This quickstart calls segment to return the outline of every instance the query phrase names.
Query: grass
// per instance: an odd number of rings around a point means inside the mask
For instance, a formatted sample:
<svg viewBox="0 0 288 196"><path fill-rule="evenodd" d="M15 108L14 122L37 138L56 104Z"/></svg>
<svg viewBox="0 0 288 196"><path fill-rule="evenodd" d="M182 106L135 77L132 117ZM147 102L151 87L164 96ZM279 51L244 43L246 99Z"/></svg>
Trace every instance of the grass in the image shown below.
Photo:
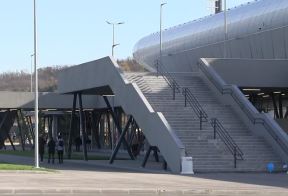
<svg viewBox="0 0 288 196"><path fill-rule="evenodd" d="M29 150L23 151L19 151L15 150L17 151L11 150L1 150L0 152L0 156L1 154L8 155L22 156L27 157L33 157L34 155L34 151Z"/></svg>
<svg viewBox="0 0 288 196"><path fill-rule="evenodd" d="M2 150L4 151L0 151L0 156L1 154L10 155L20 156L29 157L34 157L34 151L32 150L20 151L6 150ZM109 160L110 158L110 156L102 155L94 155L96 154L91 155L90 156L88 152L88 160ZM79 153L74 153L76 152L72 153L71 158L73 160L83 160L83 154L78 152ZM126 158L116 158L116 160L129 160ZM44 155L44 158L47 159L48 157L47 151ZM67 159L67 156L64 156L64 160ZM55 158L57 158L57 153L55 153Z"/></svg>
<svg viewBox="0 0 288 196"><path fill-rule="evenodd" d="M44 168L36 168L32 166L28 165L11 164L7 163L0 163L0 170L19 170L17 171L21 170L36 171L47 171L51 172L55 170L53 170Z"/></svg>

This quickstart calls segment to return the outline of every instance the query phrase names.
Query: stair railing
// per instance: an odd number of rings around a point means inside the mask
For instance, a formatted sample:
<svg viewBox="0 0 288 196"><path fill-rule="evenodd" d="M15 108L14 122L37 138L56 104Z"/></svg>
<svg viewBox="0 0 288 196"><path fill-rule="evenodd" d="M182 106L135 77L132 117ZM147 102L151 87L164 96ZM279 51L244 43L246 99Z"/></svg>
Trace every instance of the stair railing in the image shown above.
<svg viewBox="0 0 288 196"><path fill-rule="evenodd" d="M216 135L220 136L219 137L233 156L234 160L234 168L238 167L237 166L237 160L244 160L243 156L244 154L236 143L233 139L228 132L219 121L217 118L212 118L210 122L213 128L214 132L214 139L216 139Z"/></svg>
<svg viewBox="0 0 288 196"><path fill-rule="evenodd" d="M196 114L198 117L200 121L200 130L202 130L202 123L204 122L208 122L208 116L206 112L204 110L201 105L198 101L197 99L189 89L190 88L184 87L186 88L182 88L182 95L184 96L185 102L185 107L187 107L187 102Z"/></svg>
<svg viewBox="0 0 288 196"><path fill-rule="evenodd" d="M157 73L157 78L160 74L161 75L173 91L173 100L175 100L175 94L181 92L181 88L183 97L184 95L185 102L185 106L186 108L188 103L190 106L196 114L200 121L200 130L202 130L202 123L204 122L208 122L208 116L197 99L190 90L189 88L185 87L182 88L181 87L176 81L173 76L169 72L165 70L164 66L158 61L160 60L156 60L155 67L156 65ZM243 160L243 153L239 147L220 122L217 118L212 118L211 120L211 124L214 130L214 139L216 139L216 133L224 143L228 149L232 154L234 158L234 167L236 168L237 164L237 160Z"/></svg>
<svg viewBox="0 0 288 196"><path fill-rule="evenodd" d="M162 64L161 64L159 60L156 60L155 64L157 71L157 78L160 74L161 75L172 90L173 96L173 100L175 100L176 93L180 93L181 92L181 88L179 84L176 81L170 72L166 71Z"/></svg>
<svg viewBox="0 0 288 196"><path fill-rule="evenodd" d="M243 94L239 89L239 88L234 85L229 85L224 82L213 70L211 70L204 65L205 64L201 62L200 61L198 65L200 69L216 88L222 94L228 94L231 96L241 109L246 115L249 120L254 124L259 124L263 125L268 133L280 147L287 156L288 156L288 147L287 142L275 131L279 128L278 127L272 124L271 120L268 118L264 119L266 118L259 117L258 113L259 113L249 101L245 98Z"/></svg>

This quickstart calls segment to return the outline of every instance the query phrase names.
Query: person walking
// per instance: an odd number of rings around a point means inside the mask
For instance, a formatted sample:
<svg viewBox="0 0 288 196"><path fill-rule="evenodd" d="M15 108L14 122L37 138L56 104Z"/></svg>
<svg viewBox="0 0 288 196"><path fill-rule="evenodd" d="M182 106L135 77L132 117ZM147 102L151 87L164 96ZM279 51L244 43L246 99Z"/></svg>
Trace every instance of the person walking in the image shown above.
<svg viewBox="0 0 288 196"><path fill-rule="evenodd" d="M48 143L48 163L50 163L50 159L52 159L52 163L54 164L55 157L54 159L55 151L55 147L56 145L54 140L52 136Z"/></svg>
<svg viewBox="0 0 288 196"><path fill-rule="evenodd" d="M63 162L63 156L64 146L64 142L60 134L58 137L57 149L58 155L59 164L62 164Z"/></svg>

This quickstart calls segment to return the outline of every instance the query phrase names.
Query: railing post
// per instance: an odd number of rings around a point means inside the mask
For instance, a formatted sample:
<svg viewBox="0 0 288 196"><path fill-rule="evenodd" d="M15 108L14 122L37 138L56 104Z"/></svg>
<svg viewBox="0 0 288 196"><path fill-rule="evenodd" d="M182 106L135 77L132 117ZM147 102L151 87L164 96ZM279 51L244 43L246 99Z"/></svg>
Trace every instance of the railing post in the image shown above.
<svg viewBox="0 0 288 196"><path fill-rule="evenodd" d="M214 134L214 139L216 139L216 119L212 119L213 126Z"/></svg>
<svg viewBox="0 0 288 196"><path fill-rule="evenodd" d="M233 155L234 153L234 168L238 167L237 166L237 150L235 145L233 148L233 153L234 151Z"/></svg>
<svg viewBox="0 0 288 196"><path fill-rule="evenodd" d="M175 100L176 86L175 82L174 80L172 85L173 89L173 100Z"/></svg>
<svg viewBox="0 0 288 196"><path fill-rule="evenodd" d="M158 60L156 66L157 74L157 78L159 75L159 67Z"/></svg>
<svg viewBox="0 0 288 196"><path fill-rule="evenodd" d="M200 130L202 130L202 111L200 111Z"/></svg>
<svg viewBox="0 0 288 196"><path fill-rule="evenodd" d="M184 93L185 103L185 107L187 107L187 88L184 88Z"/></svg>

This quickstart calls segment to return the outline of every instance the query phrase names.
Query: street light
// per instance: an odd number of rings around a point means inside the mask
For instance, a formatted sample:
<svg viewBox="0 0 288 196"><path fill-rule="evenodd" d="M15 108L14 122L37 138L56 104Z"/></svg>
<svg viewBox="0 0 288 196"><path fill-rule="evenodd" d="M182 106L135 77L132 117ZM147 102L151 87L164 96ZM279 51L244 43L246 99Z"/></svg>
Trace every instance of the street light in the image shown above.
<svg viewBox="0 0 288 196"><path fill-rule="evenodd" d="M119 45L121 44L115 44L115 25L120 25L125 23L123 22L114 23L107 21L106 20L107 24L112 25L113 31L113 35L112 40L113 38L112 45L112 55L114 58L114 48Z"/></svg>
<svg viewBox="0 0 288 196"><path fill-rule="evenodd" d="M224 0L224 55L223 55L225 59L227 57L227 53L226 42L228 38L228 34L227 21L227 9L226 0Z"/></svg>
<svg viewBox="0 0 288 196"><path fill-rule="evenodd" d="M167 4L168 3L161 3L160 6L160 64L162 64L162 10L163 6Z"/></svg>
<svg viewBox="0 0 288 196"><path fill-rule="evenodd" d="M35 149L35 167L38 168L39 168L39 154L38 137L38 79L37 62L37 43L36 20L36 0L34 0L34 37L34 63L35 81L35 143L34 141Z"/></svg>
<svg viewBox="0 0 288 196"><path fill-rule="evenodd" d="M31 81L30 82L31 86L30 89L32 94L33 90L33 60L34 54L32 54L30 55L31 59Z"/></svg>

